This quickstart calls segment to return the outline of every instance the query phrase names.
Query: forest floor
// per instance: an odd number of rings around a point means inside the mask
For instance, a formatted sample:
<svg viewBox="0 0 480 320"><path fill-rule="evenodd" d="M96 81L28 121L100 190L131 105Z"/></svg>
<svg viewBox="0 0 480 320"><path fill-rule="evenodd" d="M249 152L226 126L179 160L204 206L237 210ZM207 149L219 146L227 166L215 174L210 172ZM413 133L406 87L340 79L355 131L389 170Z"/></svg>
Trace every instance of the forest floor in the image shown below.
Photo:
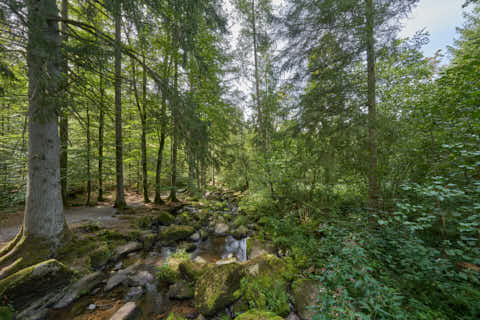
<svg viewBox="0 0 480 320"><path fill-rule="evenodd" d="M123 222L119 217L115 215L116 210L113 206L113 196L107 195L104 202L99 202L91 206L80 205L80 203L85 203L83 197L72 199L70 206L65 209L65 214L68 225L73 228L86 224L99 222L108 227L115 227ZM10 208L8 211L0 212L0 248L13 239L20 229L23 222L24 212L23 207L14 209ZM142 198L138 194L126 192L126 199L128 207L136 208L143 205Z"/></svg>

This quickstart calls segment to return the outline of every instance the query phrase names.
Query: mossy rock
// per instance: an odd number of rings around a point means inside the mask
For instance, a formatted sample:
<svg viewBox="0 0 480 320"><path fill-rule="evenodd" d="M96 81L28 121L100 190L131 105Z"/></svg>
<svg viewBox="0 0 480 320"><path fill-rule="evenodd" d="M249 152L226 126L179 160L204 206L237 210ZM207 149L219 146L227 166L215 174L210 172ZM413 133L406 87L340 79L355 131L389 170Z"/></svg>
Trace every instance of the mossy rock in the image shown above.
<svg viewBox="0 0 480 320"><path fill-rule="evenodd" d="M241 226L237 228L231 233L234 238L238 240L239 240L243 239L247 237L249 232L248 228L242 225L243 226Z"/></svg>
<svg viewBox="0 0 480 320"><path fill-rule="evenodd" d="M173 284L177 282L180 278L180 272L177 271L179 270L174 270L170 268L166 265L162 266L157 269L156 277L160 284L165 283L169 284Z"/></svg>
<svg viewBox="0 0 480 320"><path fill-rule="evenodd" d="M320 282L308 279L299 279L294 282L292 286L293 300L294 305L296 310L301 318L306 320L312 319L315 313L312 309L308 308L317 304Z"/></svg>
<svg viewBox="0 0 480 320"><path fill-rule="evenodd" d="M149 251L154 245L157 239L157 235L155 233L148 231L143 231L139 236L138 240L143 243L143 247L144 251Z"/></svg>
<svg viewBox="0 0 480 320"><path fill-rule="evenodd" d="M155 221L157 224L167 226L173 224L175 221L175 217L169 213L167 212L161 211L157 213L155 213Z"/></svg>
<svg viewBox="0 0 480 320"><path fill-rule="evenodd" d="M239 216L235 218L232 224L234 228L239 228L241 226L246 226L248 223L248 219L247 217L243 215L239 215Z"/></svg>
<svg viewBox="0 0 480 320"><path fill-rule="evenodd" d="M190 226L180 225L171 225L167 227L159 234L159 236L160 240L168 242L173 242L185 239L187 238L195 232L194 228Z"/></svg>
<svg viewBox="0 0 480 320"><path fill-rule="evenodd" d="M51 259L27 268L23 269L16 273L4 279L0 280L0 295L2 301L6 301L10 304L17 310L22 310L32 302L44 296L49 293L54 292L68 285L74 277L73 271L68 268L57 260Z"/></svg>
<svg viewBox="0 0 480 320"><path fill-rule="evenodd" d="M140 228L141 229L151 229L154 224L154 217L152 216L144 216L136 219L135 222L136 227Z"/></svg>
<svg viewBox="0 0 480 320"><path fill-rule="evenodd" d="M234 319L237 320L283 320L283 318L271 312L262 310L258 310L254 309L242 314Z"/></svg>
<svg viewBox="0 0 480 320"><path fill-rule="evenodd" d="M195 263L191 261L185 261L181 263L180 262L179 268L182 278L188 281L194 282L199 279L206 270L207 269L207 265L203 264Z"/></svg>
<svg viewBox="0 0 480 320"><path fill-rule="evenodd" d="M195 306L200 313L206 316L210 316L213 315L223 308L230 305L239 298L237 291L240 289L240 284L241 280L245 275L245 270L243 266L232 262L231 264L219 265L213 267L205 271L205 273L197 280L195 288Z"/></svg>
<svg viewBox="0 0 480 320"><path fill-rule="evenodd" d="M99 269L103 267L107 264L109 260L112 256L112 252L106 244L102 245L95 250L89 255L90 259L90 264L93 269Z"/></svg>

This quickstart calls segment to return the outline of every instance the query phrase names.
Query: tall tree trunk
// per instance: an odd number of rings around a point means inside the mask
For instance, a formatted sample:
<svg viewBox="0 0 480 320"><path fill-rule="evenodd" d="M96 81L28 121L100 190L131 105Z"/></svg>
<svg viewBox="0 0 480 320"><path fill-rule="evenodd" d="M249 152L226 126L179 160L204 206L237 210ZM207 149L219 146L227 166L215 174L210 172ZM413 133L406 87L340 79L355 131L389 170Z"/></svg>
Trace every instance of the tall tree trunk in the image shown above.
<svg viewBox="0 0 480 320"><path fill-rule="evenodd" d="M258 128L260 135L261 143L263 149L265 143L264 139L263 128L263 117L262 108L260 102L259 74L258 65L258 55L257 42L256 21L255 0L252 0L252 6L251 10L252 16L252 28L253 44L254 56L255 78L256 100L257 113L258 119Z"/></svg>
<svg viewBox="0 0 480 320"><path fill-rule="evenodd" d="M68 131L69 131L68 124L68 94L66 90L65 94L60 112L60 142L61 146L60 159L61 186L63 203L67 205L68 193L68 142L69 138ZM64 74L64 79L63 86L66 88L68 84L68 60L65 54L63 57L63 64L62 66ZM62 19L68 19L69 12L69 7L68 0L62 0L62 5L61 9ZM63 34L63 41L64 45L66 44L68 39L67 30L67 23L62 23L61 27Z"/></svg>
<svg viewBox="0 0 480 320"><path fill-rule="evenodd" d="M132 58L132 72L133 86L134 94L139 115L141 123L141 154L142 158L141 163L142 168L143 184L143 194L145 203L150 203L148 192L148 177L147 154L147 146L146 139L147 129L146 106L146 99L147 83L146 71L143 69L142 99L142 104L140 101L138 92L137 87L137 79L136 74L137 72L134 60ZM143 56L143 64L145 64L145 56Z"/></svg>
<svg viewBox="0 0 480 320"><path fill-rule="evenodd" d="M104 142L104 125L105 113L104 98L105 92L103 84L103 70L100 71L100 101L99 126L98 139L98 201L104 201L103 194L104 193L103 186L103 160L104 154L103 156Z"/></svg>
<svg viewBox="0 0 480 320"><path fill-rule="evenodd" d="M23 227L15 239L0 252L0 280L24 267L31 265L54 255L56 251L66 240L69 233L64 214L62 201L60 171L60 142L58 130L58 107L63 98L62 83L61 39L57 22L58 10L55 0L34 1L30 0L26 2L28 13L28 34L27 57L29 88L29 110L28 176L26 206Z"/></svg>
<svg viewBox="0 0 480 320"><path fill-rule="evenodd" d="M179 108L178 101L178 66L177 57L175 57L175 65L174 88L174 94L175 94L173 107L172 112L172 154L171 181L171 185L170 194L168 199L172 202L177 202L176 191L177 169L177 162L178 140L178 106Z"/></svg>
<svg viewBox="0 0 480 320"><path fill-rule="evenodd" d="M120 1L115 1L114 17L115 21L115 100L115 125L116 159L116 194L115 207L122 211L126 206L124 191L123 159L122 119L121 85L121 61L122 57L121 52L121 5Z"/></svg>
<svg viewBox="0 0 480 320"><path fill-rule="evenodd" d="M379 191L377 155L377 143L376 120L376 64L375 49L374 26L374 9L373 0L366 0L367 24L367 58L368 80L368 128L369 150L369 171L368 175L369 193L369 199L370 203L373 207L377 207L378 203Z"/></svg>
<svg viewBox="0 0 480 320"><path fill-rule="evenodd" d="M90 118L89 107L87 104L86 109L86 132L87 154L86 160L87 164L87 196L86 205L90 207L91 201L91 193L92 189L91 178L91 147L90 126Z"/></svg>
<svg viewBox="0 0 480 320"><path fill-rule="evenodd" d="M165 145L167 125L166 112L166 106L167 108L166 100L166 96L164 93L162 98L161 121L161 131L159 141L159 146L157 160L156 174L155 183L155 198L154 202L157 204L163 204L164 202L161 197L161 175L162 169L163 153Z"/></svg>

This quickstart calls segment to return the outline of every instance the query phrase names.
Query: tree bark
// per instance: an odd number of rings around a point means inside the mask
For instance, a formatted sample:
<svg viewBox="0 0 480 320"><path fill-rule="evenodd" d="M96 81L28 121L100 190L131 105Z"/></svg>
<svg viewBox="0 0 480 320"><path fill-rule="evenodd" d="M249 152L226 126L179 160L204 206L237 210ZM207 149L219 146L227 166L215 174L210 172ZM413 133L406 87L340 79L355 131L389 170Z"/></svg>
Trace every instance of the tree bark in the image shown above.
<svg viewBox="0 0 480 320"><path fill-rule="evenodd" d="M23 227L15 239L0 252L0 280L17 271L54 255L58 249L68 238L69 233L64 214L63 208L60 171L60 145L58 119L60 105L63 98L62 83L61 39L57 22L58 10L55 0L33 1L26 1L28 12L28 33L27 56L29 87L29 104L28 113L29 119L28 170L27 195Z"/></svg>
<svg viewBox="0 0 480 320"><path fill-rule="evenodd" d="M178 64L176 56L175 58L175 65L174 88L174 94L175 94L173 107L172 112L172 150L171 185L170 194L168 199L172 202L177 202L176 191L177 169L177 162L178 140L178 105Z"/></svg>
<svg viewBox="0 0 480 320"><path fill-rule="evenodd" d="M155 183L155 197L154 202L157 204L163 204L164 202L161 197L161 176L163 157L163 153L165 145L166 136L166 132L167 128L166 127L167 122L166 115L166 106L167 108L166 100L166 96L164 93L162 98L161 121L161 130L159 142L159 146L157 160L156 174Z"/></svg>
<svg viewBox="0 0 480 320"><path fill-rule="evenodd" d="M121 61L122 57L121 52L121 4L119 1L115 1L114 17L115 23L115 80L114 78L115 86L115 126L116 158L116 194L115 207L122 211L126 206L124 191L123 157L122 121L122 113L121 90Z"/></svg>
<svg viewBox="0 0 480 320"><path fill-rule="evenodd" d="M91 147L90 126L90 118L89 107L87 104L86 111L86 133L87 153L86 157L87 167L87 196L86 205L90 207L91 201L91 193L92 189L91 178Z"/></svg>
<svg viewBox="0 0 480 320"><path fill-rule="evenodd" d="M368 86L368 123L369 157L369 171L368 175L369 195L370 206L377 207L379 195L378 169L377 156L377 143L376 120L376 64L375 49L374 26L374 9L373 0L366 0L367 26L366 24L367 40L367 52Z"/></svg>
<svg viewBox="0 0 480 320"><path fill-rule="evenodd" d="M67 204L68 194L68 143L69 137L68 130L69 132L68 123L68 94L67 91L62 102L62 108L60 111L60 135L61 143L60 162L61 182L63 204ZM68 84L68 60L65 54L63 56L63 62L62 66L64 74L64 81L63 86L66 88ZM62 19L68 20L69 10L68 0L62 0L62 6L61 11ZM67 24L62 22L61 26L63 35L63 42L65 45L68 39L67 30Z"/></svg>
<svg viewBox="0 0 480 320"><path fill-rule="evenodd" d="M100 108L99 121L98 144L98 185L99 183L98 190L98 201L104 201L103 194L104 193L103 186L103 159L104 137L104 124L105 114L104 107L105 109L104 103L104 99L105 91L103 85L103 73L102 75L103 69L100 72L100 89L99 87L100 93Z"/></svg>

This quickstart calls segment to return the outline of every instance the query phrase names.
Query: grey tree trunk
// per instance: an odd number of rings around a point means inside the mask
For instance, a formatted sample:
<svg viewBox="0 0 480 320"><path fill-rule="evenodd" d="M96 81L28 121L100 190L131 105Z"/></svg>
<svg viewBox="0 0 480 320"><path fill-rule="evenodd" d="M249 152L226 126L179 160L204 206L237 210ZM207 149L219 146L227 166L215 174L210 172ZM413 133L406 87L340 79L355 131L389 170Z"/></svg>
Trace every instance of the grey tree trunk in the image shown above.
<svg viewBox="0 0 480 320"><path fill-rule="evenodd" d="M68 152L69 129L68 122L68 94L65 94L62 105L62 109L60 112L60 133L61 145L60 162L61 178L62 198L65 205L67 203L68 195ZM63 59L63 63L62 67L64 72L64 87L68 86L68 59L64 54ZM62 0L62 10L61 14L63 19L68 19L69 12L68 14L69 9L68 0ZM62 23L63 43L67 43L68 37L66 33L67 29L67 23Z"/></svg>
<svg viewBox="0 0 480 320"><path fill-rule="evenodd" d="M91 194L92 190L91 171L91 146L90 125L90 116L89 107L87 104L86 111L86 133L87 153L86 157L87 167L87 196L86 205L89 206L91 205Z"/></svg>
<svg viewBox="0 0 480 320"><path fill-rule="evenodd" d="M103 73L102 75L103 70L101 70L100 75L100 94L101 98L100 103L99 126L98 139L98 185L99 183L98 190L98 201L104 201L103 194L104 193L103 186L103 159L104 137L104 121L105 117L104 104L104 99L105 91L103 85Z"/></svg>
<svg viewBox="0 0 480 320"><path fill-rule="evenodd" d="M161 120L161 130L159 142L159 146L157 160L156 174L155 183L155 195L154 202L157 204L162 204L165 202L161 198L161 177L163 157L163 153L165 145L166 135L166 130L167 130L166 126L167 122L166 115L166 96L164 95L162 99Z"/></svg>
<svg viewBox="0 0 480 320"><path fill-rule="evenodd" d="M373 0L366 0L367 26L366 24L367 42L367 59L368 81L368 130L369 152L369 171L368 175L369 195L370 204L375 208L378 204L379 191L377 155L377 143L376 120L376 64L375 49L374 26L374 9Z"/></svg>
<svg viewBox="0 0 480 320"><path fill-rule="evenodd" d="M178 94L178 66L177 57L175 57L175 65L174 88L174 94L175 94L173 107L172 112L172 140L171 169L171 185L170 194L168 198L171 202L177 202L176 191L177 169L177 162L178 140Z"/></svg>
<svg viewBox="0 0 480 320"><path fill-rule="evenodd" d="M116 133L115 137L116 147L116 194L115 207L122 211L126 206L124 191L123 160L123 150L122 127L122 113L121 90L121 61L122 57L121 52L121 4L119 1L115 1L114 20L115 18L115 86L115 129Z"/></svg>
<svg viewBox="0 0 480 320"><path fill-rule="evenodd" d="M27 56L29 87L29 111L28 176L26 205L23 230L24 237L33 241L44 240L56 247L60 244L68 230L64 216L61 189L60 170L60 145L57 116L59 103L62 99L61 85L62 81L61 46L61 39L57 22L49 17L58 17L58 11L55 0L35 1L31 0L26 2L28 7L28 39Z"/></svg>

